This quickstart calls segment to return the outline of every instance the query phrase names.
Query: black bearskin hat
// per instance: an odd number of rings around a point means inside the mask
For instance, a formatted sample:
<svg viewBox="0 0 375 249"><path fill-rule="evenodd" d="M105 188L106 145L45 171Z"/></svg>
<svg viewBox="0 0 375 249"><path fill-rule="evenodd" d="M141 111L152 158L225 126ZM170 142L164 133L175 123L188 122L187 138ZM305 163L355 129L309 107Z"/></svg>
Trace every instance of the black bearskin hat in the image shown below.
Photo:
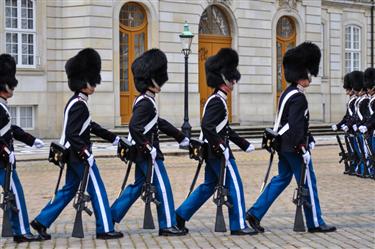
<svg viewBox="0 0 375 249"><path fill-rule="evenodd" d="M298 80L304 79L308 79L308 71L312 75L316 77L319 72L319 66L321 55L320 50L318 46L310 42L304 42L298 46L287 51L283 59L284 73L286 81L292 83L297 83Z"/></svg>
<svg viewBox="0 0 375 249"><path fill-rule="evenodd" d="M225 82L223 81L222 74L229 81L235 80L238 81L241 77L241 75L237 69L238 64L239 60L238 55L236 51L230 48L222 48L216 55L209 57L205 63L205 69L206 75L207 85L212 88L216 88Z"/></svg>
<svg viewBox="0 0 375 249"><path fill-rule="evenodd" d="M135 86L138 92L143 93L150 87L154 86L152 80L153 78L160 88L165 83L168 79L167 64L168 62L165 53L158 49L154 48L145 52L134 61L131 67L134 79Z"/></svg>
<svg viewBox="0 0 375 249"><path fill-rule="evenodd" d="M364 86L368 89L370 89L374 87L375 85L375 68L367 68L364 73Z"/></svg>
<svg viewBox="0 0 375 249"><path fill-rule="evenodd" d="M15 78L16 70L16 63L14 59L11 55L7 54L1 54L0 57L0 91L6 91L5 85L8 85L8 87L13 89L17 86L18 82L19 81Z"/></svg>
<svg viewBox="0 0 375 249"><path fill-rule="evenodd" d="M343 87L344 89L348 89L348 90L352 89L352 86L350 80L350 73L348 73L344 76Z"/></svg>
<svg viewBox="0 0 375 249"><path fill-rule="evenodd" d="M364 83L363 81L364 77L364 73L360 71L354 71L349 74L349 79L352 86L353 90L357 91L361 91L364 87Z"/></svg>
<svg viewBox="0 0 375 249"><path fill-rule="evenodd" d="M68 60L65 65L65 70L68 78L68 82L69 88L73 91L78 91L86 87L87 83L94 87L101 82L101 78L100 74L101 68L101 60L100 56L97 51L91 48L87 48L82 50L76 55Z"/></svg>

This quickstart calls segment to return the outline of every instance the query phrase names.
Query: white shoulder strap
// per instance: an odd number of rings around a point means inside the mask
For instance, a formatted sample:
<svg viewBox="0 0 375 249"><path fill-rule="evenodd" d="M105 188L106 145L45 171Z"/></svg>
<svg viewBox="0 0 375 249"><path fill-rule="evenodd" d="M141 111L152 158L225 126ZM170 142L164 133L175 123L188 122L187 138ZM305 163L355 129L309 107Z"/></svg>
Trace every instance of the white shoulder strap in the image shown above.
<svg viewBox="0 0 375 249"><path fill-rule="evenodd" d="M371 97L371 98L369 102L369 106L368 104L370 115L373 115L374 113L373 109L372 108L372 104L375 99L375 96Z"/></svg>
<svg viewBox="0 0 375 249"><path fill-rule="evenodd" d="M69 112L73 105L79 101L81 101L85 103L87 107L87 105L86 101L82 100L79 100L81 99L77 97L70 102L67 107L64 114L64 124L62 134L60 140L60 144L68 148L70 147L70 144L67 140L65 143L65 141L66 133L65 135L68 118L68 116ZM87 129L91 122L91 117L89 114L89 116L85 122L84 123L80 131L79 135L80 135Z"/></svg>
<svg viewBox="0 0 375 249"><path fill-rule="evenodd" d="M274 127L273 130L275 132L277 132L280 124L281 119L284 109L285 106L287 101L295 94L299 92L298 90L292 90L285 96L282 102L279 110L276 116L275 121ZM289 128L289 124L287 123L282 127L278 133L281 135L286 132Z"/></svg>
<svg viewBox="0 0 375 249"><path fill-rule="evenodd" d="M0 136L4 136L11 128L11 118L8 123L0 130ZM3 103L0 103L0 104L8 114L9 116L10 117L11 117L8 109Z"/></svg>
<svg viewBox="0 0 375 249"><path fill-rule="evenodd" d="M158 111L156 103L154 99L144 94L145 95L142 95L137 98L136 99L133 104L133 108L137 103L143 99L147 98L148 99L151 101L156 111L156 115L154 117L150 122L145 125L143 134L145 134L149 132L155 125L158 121L159 115L158 116ZM130 132L128 134L128 140L133 142L132 139Z"/></svg>
<svg viewBox="0 0 375 249"><path fill-rule="evenodd" d="M360 110L360 104L365 98L364 96L360 98L359 99L356 103L356 112L358 116L360 119L361 120L363 120L363 116Z"/></svg>
<svg viewBox="0 0 375 249"><path fill-rule="evenodd" d="M354 97L350 99L348 103L348 111L350 116L353 116L353 112L350 107L350 104L355 100L357 99Z"/></svg>

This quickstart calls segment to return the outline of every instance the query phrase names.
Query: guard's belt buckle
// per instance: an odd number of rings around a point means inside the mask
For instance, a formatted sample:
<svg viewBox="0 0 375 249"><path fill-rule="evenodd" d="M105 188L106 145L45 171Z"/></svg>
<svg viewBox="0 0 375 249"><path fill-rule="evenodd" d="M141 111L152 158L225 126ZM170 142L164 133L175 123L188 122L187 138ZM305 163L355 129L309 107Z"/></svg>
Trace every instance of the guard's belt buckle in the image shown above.
<svg viewBox="0 0 375 249"><path fill-rule="evenodd" d="M280 135L272 129L270 128L266 128L263 133L262 142L262 148L265 149L271 153L274 150L278 151L280 147Z"/></svg>
<svg viewBox="0 0 375 249"><path fill-rule="evenodd" d="M67 159L67 149L63 146L57 143L53 142L51 142L49 154L48 159L48 161L60 167L66 163Z"/></svg>
<svg viewBox="0 0 375 249"><path fill-rule="evenodd" d="M122 161L126 162L135 160L136 153L136 149L134 145L127 139L120 139L118 145L117 151L117 155Z"/></svg>
<svg viewBox="0 0 375 249"><path fill-rule="evenodd" d="M198 160L198 161L203 160L204 156L204 149L205 151L204 141L195 138L191 138L189 144L189 155L191 159Z"/></svg>

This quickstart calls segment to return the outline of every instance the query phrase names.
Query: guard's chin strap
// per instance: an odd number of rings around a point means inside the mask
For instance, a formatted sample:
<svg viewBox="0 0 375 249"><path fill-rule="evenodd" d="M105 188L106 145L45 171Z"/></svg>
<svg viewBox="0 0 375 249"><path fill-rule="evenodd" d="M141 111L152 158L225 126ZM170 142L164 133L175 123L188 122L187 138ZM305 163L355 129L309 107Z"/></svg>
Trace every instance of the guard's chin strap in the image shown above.
<svg viewBox="0 0 375 249"><path fill-rule="evenodd" d="M8 85L9 84L5 84L5 90L9 93L11 90Z"/></svg>
<svg viewBox="0 0 375 249"><path fill-rule="evenodd" d="M231 86L231 84L222 73L221 76L225 84L229 87Z"/></svg>
<svg viewBox="0 0 375 249"><path fill-rule="evenodd" d="M159 91L161 90L161 88L153 78L151 78L151 80L155 88Z"/></svg>

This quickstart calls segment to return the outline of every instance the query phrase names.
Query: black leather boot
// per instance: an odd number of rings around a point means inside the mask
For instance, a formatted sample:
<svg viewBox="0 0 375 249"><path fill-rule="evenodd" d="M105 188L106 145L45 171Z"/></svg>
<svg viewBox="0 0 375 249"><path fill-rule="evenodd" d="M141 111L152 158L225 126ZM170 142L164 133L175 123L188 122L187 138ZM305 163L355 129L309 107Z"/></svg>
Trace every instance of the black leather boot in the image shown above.
<svg viewBox="0 0 375 249"><path fill-rule="evenodd" d="M318 227L314 228L310 228L309 227L308 232L313 233L325 233L332 232L336 231L336 227L335 226L331 226L326 224L323 224Z"/></svg>
<svg viewBox="0 0 375 249"><path fill-rule="evenodd" d="M231 231L231 235L253 235L258 234L258 232L252 228L248 227L240 230Z"/></svg>
<svg viewBox="0 0 375 249"><path fill-rule="evenodd" d="M122 232L112 231L113 232L101 233L97 233L96 236L97 239L107 240L110 239L116 239L121 238L123 237L123 233Z"/></svg>
<svg viewBox="0 0 375 249"><path fill-rule="evenodd" d="M248 213L246 215L246 219L251 227L256 231L260 233L264 233L264 228L260 225L260 221L254 216Z"/></svg>
<svg viewBox="0 0 375 249"><path fill-rule="evenodd" d="M189 230L190 229L186 228L185 223L186 222L183 218L176 214L176 216L177 228L182 231L186 234L190 233L189 232Z"/></svg>
<svg viewBox="0 0 375 249"><path fill-rule="evenodd" d="M43 240L40 235L34 235L30 233L31 234L17 235L13 237L13 241L17 243L32 242L37 241L41 241Z"/></svg>
<svg viewBox="0 0 375 249"><path fill-rule="evenodd" d="M34 219L30 224L32 228L36 230L40 236L42 240L49 240L51 239L51 235L47 233L47 228L40 223L36 220Z"/></svg>
<svg viewBox="0 0 375 249"><path fill-rule="evenodd" d="M161 229L159 229L159 236L181 236L185 235L185 233L176 227L174 225L173 227Z"/></svg>

